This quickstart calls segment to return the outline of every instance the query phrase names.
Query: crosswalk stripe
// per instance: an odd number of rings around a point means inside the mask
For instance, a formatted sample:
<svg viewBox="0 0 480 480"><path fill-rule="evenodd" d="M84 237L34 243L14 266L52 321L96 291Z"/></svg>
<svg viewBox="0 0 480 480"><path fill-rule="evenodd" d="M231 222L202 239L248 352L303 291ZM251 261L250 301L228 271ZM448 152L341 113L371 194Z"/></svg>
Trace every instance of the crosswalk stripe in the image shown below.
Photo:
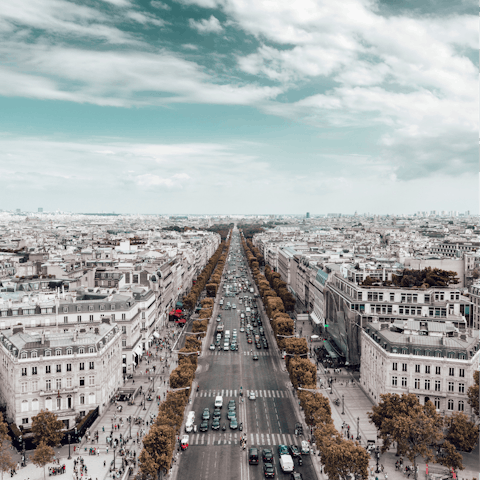
<svg viewBox="0 0 480 480"><path fill-rule="evenodd" d="M257 432L256 437L256 444L259 445L260 444L259 441L259 435Z"/></svg>
<svg viewBox="0 0 480 480"><path fill-rule="evenodd" d="M271 390L268 390L268 396L271 397L272 395L271 394Z"/></svg>

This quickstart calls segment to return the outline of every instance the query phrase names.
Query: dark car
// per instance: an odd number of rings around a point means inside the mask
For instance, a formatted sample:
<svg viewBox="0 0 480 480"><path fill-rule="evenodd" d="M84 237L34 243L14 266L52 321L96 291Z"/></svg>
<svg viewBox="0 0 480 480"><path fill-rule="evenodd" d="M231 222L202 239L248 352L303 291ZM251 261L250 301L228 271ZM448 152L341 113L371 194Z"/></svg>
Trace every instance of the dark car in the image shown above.
<svg viewBox="0 0 480 480"><path fill-rule="evenodd" d="M204 420L209 420L210 418L210 412L208 408L205 408L203 413L202 418Z"/></svg>
<svg viewBox="0 0 480 480"><path fill-rule="evenodd" d="M278 453L279 457L283 455L289 455L289 451L287 446L285 445L279 445L278 448Z"/></svg>
<svg viewBox="0 0 480 480"><path fill-rule="evenodd" d="M236 408L236 404L235 400L230 400L228 403L228 408L230 409L232 406L234 410Z"/></svg>
<svg viewBox="0 0 480 480"><path fill-rule="evenodd" d="M199 430L202 432L204 432L208 431L208 422L209 421L205 420L200 424Z"/></svg>
<svg viewBox="0 0 480 480"><path fill-rule="evenodd" d="M216 419L220 419L221 415L221 410L217 408L216 407L213 414L213 418Z"/></svg>
<svg viewBox="0 0 480 480"><path fill-rule="evenodd" d="M220 428L220 419L218 418L214 418L212 425L212 430L219 430Z"/></svg>
<svg viewBox="0 0 480 480"><path fill-rule="evenodd" d="M265 463L264 466L264 476L267 478L274 478L275 474L275 471L273 465L270 463Z"/></svg>
<svg viewBox="0 0 480 480"><path fill-rule="evenodd" d="M256 348L259 349L261 349L262 348L260 343L258 341L256 344Z"/></svg>
<svg viewBox="0 0 480 480"><path fill-rule="evenodd" d="M269 348L268 346L268 342L264 341L263 343L263 347L264 349L268 349Z"/></svg>
<svg viewBox="0 0 480 480"><path fill-rule="evenodd" d="M273 461L273 454L272 450L268 449L263 449L262 453L263 461L268 463L272 463Z"/></svg>
<svg viewBox="0 0 480 480"><path fill-rule="evenodd" d="M301 456L301 455L300 451L296 445L290 445L290 450L292 458L293 457L297 457Z"/></svg>

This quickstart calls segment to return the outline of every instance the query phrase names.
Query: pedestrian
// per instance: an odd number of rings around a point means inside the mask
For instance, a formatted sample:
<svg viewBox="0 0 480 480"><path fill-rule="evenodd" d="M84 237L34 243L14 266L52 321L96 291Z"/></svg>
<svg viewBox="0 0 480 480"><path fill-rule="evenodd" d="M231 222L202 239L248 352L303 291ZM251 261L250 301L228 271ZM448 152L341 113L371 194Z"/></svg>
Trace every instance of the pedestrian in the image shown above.
<svg viewBox="0 0 480 480"><path fill-rule="evenodd" d="M385 466L381 465L381 470L382 474L384 471L384 467Z"/></svg>

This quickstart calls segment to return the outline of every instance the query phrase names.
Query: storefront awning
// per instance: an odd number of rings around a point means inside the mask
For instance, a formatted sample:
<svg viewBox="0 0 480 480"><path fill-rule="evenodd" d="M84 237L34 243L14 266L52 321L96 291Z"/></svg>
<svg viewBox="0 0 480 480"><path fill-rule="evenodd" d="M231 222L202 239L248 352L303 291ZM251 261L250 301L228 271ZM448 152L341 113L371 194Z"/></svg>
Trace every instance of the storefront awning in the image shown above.
<svg viewBox="0 0 480 480"><path fill-rule="evenodd" d="M143 351L143 348L141 343L140 343L135 347L134 351L133 349L134 354L141 355Z"/></svg>
<svg viewBox="0 0 480 480"><path fill-rule="evenodd" d="M159 337L160 339L160 334L156 331L154 331L153 334L154 337L158 339Z"/></svg>

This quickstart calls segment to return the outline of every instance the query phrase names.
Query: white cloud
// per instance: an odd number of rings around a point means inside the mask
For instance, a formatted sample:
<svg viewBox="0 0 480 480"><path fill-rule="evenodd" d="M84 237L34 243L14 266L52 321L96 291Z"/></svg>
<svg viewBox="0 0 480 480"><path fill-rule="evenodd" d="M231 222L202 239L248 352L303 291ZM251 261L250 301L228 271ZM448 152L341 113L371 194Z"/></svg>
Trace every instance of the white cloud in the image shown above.
<svg viewBox="0 0 480 480"><path fill-rule="evenodd" d="M27 96L32 98L53 99L92 103L100 105L123 106L162 104L186 102L221 104L248 105L257 103L267 98L273 98L281 92L281 87L262 87L254 85L221 85L214 83L215 79L203 71L196 63L184 60L173 54L165 51L157 54L134 51L98 51L36 45L13 44L4 42L0 47L0 53L13 53L16 59L16 65L0 65L0 94L8 96ZM159 97L151 92L161 92L167 95Z"/></svg>
<svg viewBox="0 0 480 480"><path fill-rule="evenodd" d="M171 10L171 7L167 4L163 2L156 0L152 0L150 3L152 7L162 10Z"/></svg>
<svg viewBox="0 0 480 480"><path fill-rule="evenodd" d="M203 19L196 21L193 19L189 19L189 24L191 28L197 30L200 34L216 33L220 33L224 30L218 19L212 15L211 15L209 19Z"/></svg>
<svg viewBox="0 0 480 480"><path fill-rule="evenodd" d="M129 11L128 13L127 11L127 16L131 19L141 24L145 25L150 24L161 27L165 25L165 21L162 20L157 18L150 14L138 12L139 11Z"/></svg>

